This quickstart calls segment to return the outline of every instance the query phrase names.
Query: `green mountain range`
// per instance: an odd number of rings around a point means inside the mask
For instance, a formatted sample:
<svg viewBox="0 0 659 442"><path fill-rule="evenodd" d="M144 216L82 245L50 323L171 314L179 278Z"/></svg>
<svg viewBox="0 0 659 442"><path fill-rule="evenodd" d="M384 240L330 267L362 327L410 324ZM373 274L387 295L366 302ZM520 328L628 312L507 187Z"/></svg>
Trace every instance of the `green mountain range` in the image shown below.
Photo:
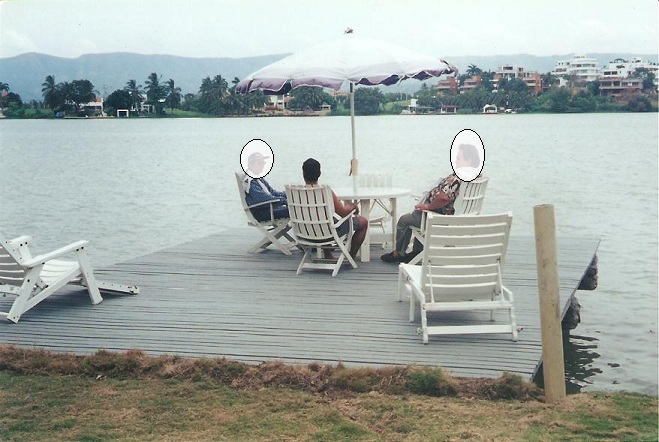
<svg viewBox="0 0 659 442"><path fill-rule="evenodd" d="M123 89L127 81L133 79L143 85L148 76L154 71L162 78L162 82L174 79L175 85L181 88L183 94L198 92L203 78L221 75L230 83L236 77L241 79L264 66L284 57L289 54L269 55L245 58L195 58L167 55L147 55L131 53L88 54L75 58L63 58L37 53L28 53L8 58L0 58L0 81L8 84L11 91L20 95L23 101L42 100L41 88L46 76L53 75L56 83L81 79L90 80L100 95L106 96L118 89ZM558 61L571 59L573 54L550 56L536 56L525 54L511 55L479 56L449 56L443 57L463 72L472 64L484 70L495 70L506 63L523 66L525 70L543 73L551 71ZM616 58L630 59L634 57L640 57L645 61L658 62L657 54L610 54L588 54L588 56L597 59L602 67ZM399 85L386 88L386 91L416 92L422 83L416 81L406 81Z"/></svg>

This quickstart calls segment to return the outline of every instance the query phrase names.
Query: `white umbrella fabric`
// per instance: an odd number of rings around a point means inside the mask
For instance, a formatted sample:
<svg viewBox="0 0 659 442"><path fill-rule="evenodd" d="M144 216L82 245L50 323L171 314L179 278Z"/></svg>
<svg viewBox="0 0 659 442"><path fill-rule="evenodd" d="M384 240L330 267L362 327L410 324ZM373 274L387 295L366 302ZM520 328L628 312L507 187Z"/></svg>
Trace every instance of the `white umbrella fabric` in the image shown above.
<svg viewBox="0 0 659 442"><path fill-rule="evenodd" d="M294 54L254 72L237 84L236 89L240 94L260 89L267 94L284 94L299 86L318 86L338 90L348 83L350 87L350 100L352 143L351 175L355 176L358 172L358 164L356 154L354 112L354 85L392 85L409 78L421 80L452 73L457 74L457 69L443 60L406 49L402 47L355 35L351 32L346 32L341 37Z"/></svg>

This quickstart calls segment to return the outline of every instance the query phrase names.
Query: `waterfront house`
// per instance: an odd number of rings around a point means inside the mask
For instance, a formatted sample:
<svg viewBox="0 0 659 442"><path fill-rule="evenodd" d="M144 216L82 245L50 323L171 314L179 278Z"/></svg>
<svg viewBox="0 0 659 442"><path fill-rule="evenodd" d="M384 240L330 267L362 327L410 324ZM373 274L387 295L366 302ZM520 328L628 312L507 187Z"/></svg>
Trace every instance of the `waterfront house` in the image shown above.
<svg viewBox="0 0 659 442"><path fill-rule="evenodd" d="M587 57L584 55L575 55L572 59L568 60L559 61L555 67L551 74L559 78L559 86L566 86L570 77L574 78L578 81L585 82L583 83L590 82L597 80L601 75L601 70L596 59Z"/></svg>

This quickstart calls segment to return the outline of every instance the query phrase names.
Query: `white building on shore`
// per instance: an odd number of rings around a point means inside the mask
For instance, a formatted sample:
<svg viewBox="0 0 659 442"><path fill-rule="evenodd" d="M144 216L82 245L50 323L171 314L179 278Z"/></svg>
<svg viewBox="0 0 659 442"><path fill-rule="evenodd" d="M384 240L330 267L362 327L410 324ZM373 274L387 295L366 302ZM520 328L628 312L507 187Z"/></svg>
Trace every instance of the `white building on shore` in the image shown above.
<svg viewBox="0 0 659 442"><path fill-rule="evenodd" d="M656 87L659 73L659 65L655 63L645 62L637 56L630 61L619 58L612 61L602 69L602 77L605 78L609 77L624 78L630 77L638 68L643 68L654 74L655 78L654 82Z"/></svg>
<svg viewBox="0 0 659 442"><path fill-rule="evenodd" d="M575 55L572 59L568 60L559 61L551 73L559 79L561 86L566 85L570 77L575 77L577 81L588 82L595 81L602 75L602 71L598 64L597 60L593 58L589 58L584 55Z"/></svg>

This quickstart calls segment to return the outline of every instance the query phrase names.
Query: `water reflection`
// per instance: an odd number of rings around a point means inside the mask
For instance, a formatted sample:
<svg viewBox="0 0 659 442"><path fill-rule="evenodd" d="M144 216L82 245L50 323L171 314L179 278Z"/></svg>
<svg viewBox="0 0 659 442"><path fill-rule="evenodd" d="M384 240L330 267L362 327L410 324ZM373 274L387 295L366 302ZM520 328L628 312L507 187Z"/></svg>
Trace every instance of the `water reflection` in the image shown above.
<svg viewBox="0 0 659 442"><path fill-rule="evenodd" d="M581 392L582 388L593 384L593 376L602 373L602 370L593 366L593 362L601 355L593 350L598 348L598 339L586 336L572 335L565 333L563 336L563 344L565 368L565 376L566 390L568 394L575 394ZM533 381L539 386L544 388L543 367L541 365Z"/></svg>

